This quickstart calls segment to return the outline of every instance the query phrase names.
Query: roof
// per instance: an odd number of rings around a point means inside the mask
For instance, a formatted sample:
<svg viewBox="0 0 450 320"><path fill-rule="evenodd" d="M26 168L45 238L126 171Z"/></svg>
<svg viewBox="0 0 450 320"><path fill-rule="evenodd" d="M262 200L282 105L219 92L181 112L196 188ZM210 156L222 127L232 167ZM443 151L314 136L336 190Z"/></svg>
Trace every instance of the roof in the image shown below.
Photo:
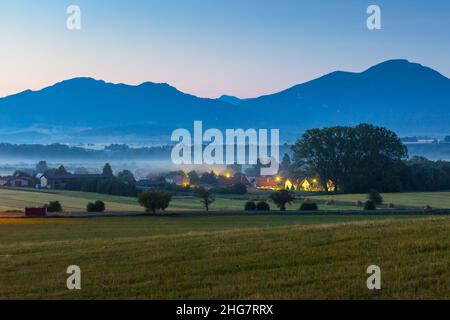
<svg viewBox="0 0 450 320"><path fill-rule="evenodd" d="M135 184L140 187L147 186L159 186L165 184L161 181L159 180L155 180L148 179L144 180L140 180Z"/></svg>
<svg viewBox="0 0 450 320"><path fill-rule="evenodd" d="M267 178L262 178L260 177L255 179L255 183L260 187L274 187L279 186L279 184L275 179L271 177Z"/></svg>
<svg viewBox="0 0 450 320"><path fill-rule="evenodd" d="M2 176L4 177L0 177L0 180L9 182L12 181L22 180L23 181L28 181L25 177L11 176Z"/></svg>

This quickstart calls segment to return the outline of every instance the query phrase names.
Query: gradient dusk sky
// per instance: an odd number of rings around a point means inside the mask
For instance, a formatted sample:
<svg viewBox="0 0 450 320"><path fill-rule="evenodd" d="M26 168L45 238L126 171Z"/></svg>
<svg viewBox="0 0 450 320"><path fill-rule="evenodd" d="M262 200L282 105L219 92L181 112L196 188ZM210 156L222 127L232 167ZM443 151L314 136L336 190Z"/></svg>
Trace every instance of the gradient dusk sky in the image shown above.
<svg viewBox="0 0 450 320"><path fill-rule="evenodd" d="M138 84L147 81L168 83L185 92L204 97L217 97L225 93L245 98L276 92L336 70L361 71L384 60L401 58L424 64L450 77L450 1L446 0L328 0L129 0L125 1L107 0L0 0L0 31L1 37L0 64L0 97L28 89L39 89L68 78L87 76L116 83ZM66 27L66 8L72 4L79 5L82 11L82 30L70 32ZM380 5L382 12L382 30L369 31L366 26L366 8L372 4Z"/></svg>

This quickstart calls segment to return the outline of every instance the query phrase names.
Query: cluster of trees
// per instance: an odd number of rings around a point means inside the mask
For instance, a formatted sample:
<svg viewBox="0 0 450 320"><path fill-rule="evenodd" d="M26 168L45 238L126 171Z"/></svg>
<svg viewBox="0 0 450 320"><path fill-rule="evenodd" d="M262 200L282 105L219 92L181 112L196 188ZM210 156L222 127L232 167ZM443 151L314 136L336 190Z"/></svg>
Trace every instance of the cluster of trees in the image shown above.
<svg viewBox="0 0 450 320"><path fill-rule="evenodd" d="M91 192L103 194L122 196L135 197L138 193L134 182L127 182L122 180L118 177L113 176L109 179L104 180L94 179L83 179L77 180L77 179L68 181L65 187L66 190L87 192Z"/></svg>
<svg viewBox="0 0 450 320"><path fill-rule="evenodd" d="M402 191L429 191L450 190L450 162L446 161L438 161L434 162L422 157L413 157L413 158L405 162L402 168L401 175Z"/></svg>
<svg viewBox="0 0 450 320"><path fill-rule="evenodd" d="M294 159L288 170L292 176L319 176L324 189L327 189L327 180L333 181L337 192L352 193L366 193L373 189L384 192L427 191L450 190L450 162L444 161L431 161L422 157L413 157L407 161L408 154L406 148L395 133L387 129L366 124L362 124L355 127L334 127L308 130L303 135L292 147ZM290 159L285 157L283 161L282 170L286 170L286 166Z"/></svg>
<svg viewBox="0 0 450 320"><path fill-rule="evenodd" d="M136 181L132 172L128 170L124 170L120 172L115 176L114 175L111 166L107 163L102 170L102 174L111 178L107 179L88 179L72 180L67 183L66 188L68 190L80 191L123 196L128 196L132 197L137 196Z"/></svg>
<svg viewBox="0 0 450 320"><path fill-rule="evenodd" d="M387 129L366 124L362 124L355 127L333 127L321 129L312 129L305 132L300 140L293 145L294 159L292 170L298 173L309 175L318 175L325 191L328 187L326 182L333 181L336 191L349 193L366 192L371 189L375 189L385 192L392 192L399 191L407 187L404 180L405 169L408 167L404 161L407 157L407 150L395 133Z"/></svg>

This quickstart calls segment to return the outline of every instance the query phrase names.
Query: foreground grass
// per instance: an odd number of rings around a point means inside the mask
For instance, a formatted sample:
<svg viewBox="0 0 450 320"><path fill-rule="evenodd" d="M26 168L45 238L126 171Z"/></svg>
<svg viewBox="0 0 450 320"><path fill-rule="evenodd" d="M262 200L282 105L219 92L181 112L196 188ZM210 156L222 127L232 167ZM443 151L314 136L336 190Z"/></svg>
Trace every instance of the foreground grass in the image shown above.
<svg viewBox="0 0 450 320"><path fill-rule="evenodd" d="M198 217L153 217L80 219L0 220L0 298L63 299L83 298L88 299L278 299L357 298L368 299L391 298L421 299L450 298L450 217L393 219L369 217L260 216L238 217ZM74 292L65 289L66 267L74 263L82 268L82 290ZM378 264L382 270L382 290L375 292L366 289L366 267L372 264Z"/></svg>

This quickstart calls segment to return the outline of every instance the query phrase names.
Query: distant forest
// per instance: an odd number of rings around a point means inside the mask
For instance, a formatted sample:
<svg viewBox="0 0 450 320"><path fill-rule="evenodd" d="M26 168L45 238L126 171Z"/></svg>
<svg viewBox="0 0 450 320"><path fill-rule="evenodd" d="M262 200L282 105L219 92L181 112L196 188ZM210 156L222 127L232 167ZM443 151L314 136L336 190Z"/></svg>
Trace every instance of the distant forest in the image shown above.
<svg viewBox="0 0 450 320"><path fill-rule="evenodd" d="M172 145L146 147L132 148L125 144L115 144L107 146L99 150L82 147L70 146L63 144L51 144L47 145L37 144L18 144L0 143L0 156L4 159L18 159L55 160L131 160L170 160ZM280 154L290 153L290 145L286 144L280 146Z"/></svg>
<svg viewBox="0 0 450 320"><path fill-rule="evenodd" d="M124 160L129 159L140 160L138 159L169 160L172 147L171 145L133 148L125 144L114 144L107 146L99 150L76 146L70 146L63 144L51 144L47 145L39 144L20 144L0 143L0 156L4 159L40 159L53 160L68 160L72 159L77 160L109 160ZM414 156L420 156L434 161L439 160L450 160L450 143L419 143L413 144L407 143L408 152L411 158ZM287 152L291 157L290 145L285 144L280 147L280 156Z"/></svg>
<svg viewBox="0 0 450 320"><path fill-rule="evenodd" d="M434 161L439 160L443 160L450 161L450 143L446 142L440 143L424 143L410 144L406 144L410 157L415 156L420 156Z"/></svg>
<svg viewBox="0 0 450 320"><path fill-rule="evenodd" d="M132 148L126 145L109 145L100 150L96 150L82 147L69 146L62 144L52 144L48 145L34 144L16 144L0 143L0 154L3 159L21 158L38 159L56 159L60 160L69 159L96 160L94 159L113 159L117 160L128 159L170 159L171 146L167 146Z"/></svg>

